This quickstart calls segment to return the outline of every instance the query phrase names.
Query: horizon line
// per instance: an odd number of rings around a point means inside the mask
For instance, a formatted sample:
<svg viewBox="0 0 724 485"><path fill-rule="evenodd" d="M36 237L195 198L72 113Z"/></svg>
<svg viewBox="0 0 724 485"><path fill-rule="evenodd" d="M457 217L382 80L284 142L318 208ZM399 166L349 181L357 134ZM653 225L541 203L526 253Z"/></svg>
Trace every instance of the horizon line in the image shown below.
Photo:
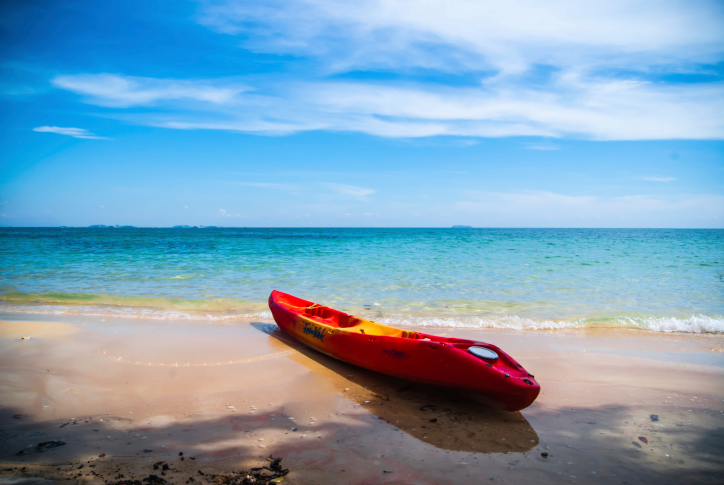
<svg viewBox="0 0 724 485"><path fill-rule="evenodd" d="M212 226L200 225L150 226L115 225L93 225L102 227L80 226L0 226L0 229L122 229L238 229L458 229L462 230L469 229L568 229L635 230L724 230L724 227L575 227L553 226L548 227L536 226L482 226L478 227L470 226L461 227L445 226L323 226Z"/></svg>

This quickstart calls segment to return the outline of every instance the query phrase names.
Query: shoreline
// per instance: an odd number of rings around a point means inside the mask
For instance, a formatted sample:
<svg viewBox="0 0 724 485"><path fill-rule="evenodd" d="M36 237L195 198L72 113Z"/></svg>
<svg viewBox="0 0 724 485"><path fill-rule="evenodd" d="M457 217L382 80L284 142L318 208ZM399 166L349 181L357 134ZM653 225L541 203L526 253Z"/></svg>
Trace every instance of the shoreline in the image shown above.
<svg viewBox="0 0 724 485"><path fill-rule="evenodd" d="M701 334L724 335L724 315L689 314L676 316L639 313L630 314L620 313L593 316L573 315L563 318L521 316L516 314L496 313L471 314L437 313L432 309L409 314L380 307L366 307L342 310L362 318L393 326L415 329L446 329L455 331L500 329L505 330L546 331L568 330L581 331L616 329L624 331L633 330L656 333ZM72 321L86 318L166 321L182 321L192 323L232 324L255 321L273 321L266 303L244 302L244 306L223 311L217 309L201 310L185 307L189 303L199 303L195 300L185 301L176 309L141 305L128 307L117 304L82 304L38 302L19 302L3 299L0 294L0 315L10 315L11 319L23 314L26 318L55 319L59 318ZM173 307L174 300L158 299Z"/></svg>
<svg viewBox="0 0 724 485"><path fill-rule="evenodd" d="M724 337L716 334L684 334L602 329L531 331L492 329L419 329L493 342L517 359L541 381L542 392L535 404L519 413L495 412L443 391L370 372L326 357L285 338L270 321L237 321L205 326L194 322L60 316L0 315L0 430L0 477L30 476L58 480L113 481L148 477L158 460L173 464L163 477L171 483L184 483L191 477L208 484L210 474L263 465L268 454L284 459L288 483L456 483L480 480L550 483L621 483L635 478L666 483L717 483L724 470L724 353L712 351L724 347ZM67 444L42 452L36 451L37 444L56 440Z"/></svg>

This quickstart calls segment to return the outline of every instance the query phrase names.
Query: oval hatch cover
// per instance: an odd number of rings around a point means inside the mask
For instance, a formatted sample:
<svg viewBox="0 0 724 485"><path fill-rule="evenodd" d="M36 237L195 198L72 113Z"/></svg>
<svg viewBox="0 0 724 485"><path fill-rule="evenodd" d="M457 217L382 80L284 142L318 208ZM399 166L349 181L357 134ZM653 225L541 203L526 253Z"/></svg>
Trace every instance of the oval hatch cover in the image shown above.
<svg viewBox="0 0 724 485"><path fill-rule="evenodd" d="M482 347L475 346L468 348L468 352L477 357L489 360L497 360L499 357L497 353L492 350Z"/></svg>

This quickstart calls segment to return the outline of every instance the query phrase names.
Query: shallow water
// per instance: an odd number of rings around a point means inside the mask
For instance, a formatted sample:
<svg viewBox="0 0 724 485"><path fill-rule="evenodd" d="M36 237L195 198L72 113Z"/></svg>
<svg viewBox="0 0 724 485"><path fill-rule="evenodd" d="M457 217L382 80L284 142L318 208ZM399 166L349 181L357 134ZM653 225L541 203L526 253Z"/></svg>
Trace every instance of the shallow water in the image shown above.
<svg viewBox="0 0 724 485"><path fill-rule="evenodd" d="M724 230L578 229L114 229L0 228L0 312L73 313L131 317L230 320L242 318L270 318L265 302L273 288L390 324L447 327L496 327L534 329L591 326L635 327L659 331L724 332Z"/></svg>

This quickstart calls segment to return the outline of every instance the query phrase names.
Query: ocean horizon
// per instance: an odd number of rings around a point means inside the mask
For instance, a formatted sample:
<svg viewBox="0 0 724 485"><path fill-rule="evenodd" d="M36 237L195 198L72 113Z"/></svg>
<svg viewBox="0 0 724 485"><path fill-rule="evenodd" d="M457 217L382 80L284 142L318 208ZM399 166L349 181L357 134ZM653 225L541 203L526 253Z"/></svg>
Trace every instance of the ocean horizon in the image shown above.
<svg viewBox="0 0 724 485"><path fill-rule="evenodd" d="M724 231L722 227L598 227L540 226L482 226L478 227L467 225L439 226L411 226L407 227L389 226L282 226L235 226L213 225L183 225L161 226L107 225L97 224L84 226L51 225L47 226L20 226L0 225L0 229L101 229L105 228L112 229L358 229L362 230L375 229L470 229L493 230L512 230L516 229L535 230L555 229L564 230L664 230L687 231L717 230Z"/></svg>

